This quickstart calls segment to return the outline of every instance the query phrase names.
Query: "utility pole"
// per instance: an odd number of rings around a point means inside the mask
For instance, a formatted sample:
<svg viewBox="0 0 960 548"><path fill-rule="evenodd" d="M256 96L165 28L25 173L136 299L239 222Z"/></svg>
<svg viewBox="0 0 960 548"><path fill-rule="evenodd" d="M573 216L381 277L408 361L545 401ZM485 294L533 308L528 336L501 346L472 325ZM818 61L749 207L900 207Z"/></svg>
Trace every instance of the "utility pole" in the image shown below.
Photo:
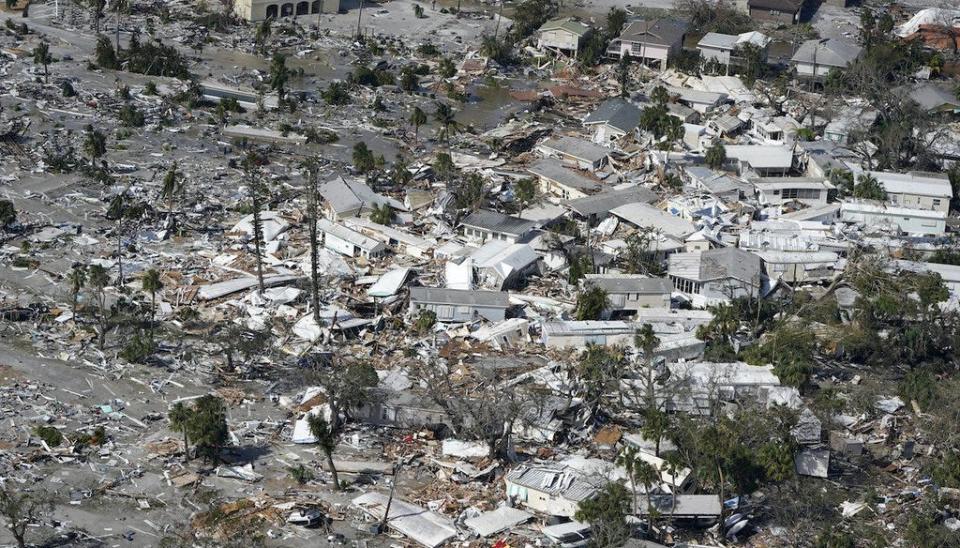
<svg viewBox="0 0 960 548"><path fill-rule="evenodd" d="M362 39L361 30L361 22L364 0L359 0L359 9L357 27L356 38L358 41Z"/></svg>
<svg viewBox="0 0 960 548"><path fill-rule="evenodd" d="M394 495L400 471L402 467L402 455L394 465L393 470L393 480L392 480L390 492L384 514L379 525L380 532L386 531L389 513Z"/></svg>

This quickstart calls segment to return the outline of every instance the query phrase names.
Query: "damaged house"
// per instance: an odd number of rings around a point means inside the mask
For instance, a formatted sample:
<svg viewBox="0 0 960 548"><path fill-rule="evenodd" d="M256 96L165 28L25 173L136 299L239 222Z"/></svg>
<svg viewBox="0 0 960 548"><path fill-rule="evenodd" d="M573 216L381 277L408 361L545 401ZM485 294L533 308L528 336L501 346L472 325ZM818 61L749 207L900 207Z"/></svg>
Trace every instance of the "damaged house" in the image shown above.
<svg viewBox="0 0 960 548"><path fill-rule="evenodd" d="M505 319L506 311L510 306L507 292L491 291L465 290L425 287L411 287L409 291L409 312L414 318L424 311L431 311L435 313L438 322L447 323L454 322L458 323L475 321L482 319L492 322L497 322Z"/></svg>

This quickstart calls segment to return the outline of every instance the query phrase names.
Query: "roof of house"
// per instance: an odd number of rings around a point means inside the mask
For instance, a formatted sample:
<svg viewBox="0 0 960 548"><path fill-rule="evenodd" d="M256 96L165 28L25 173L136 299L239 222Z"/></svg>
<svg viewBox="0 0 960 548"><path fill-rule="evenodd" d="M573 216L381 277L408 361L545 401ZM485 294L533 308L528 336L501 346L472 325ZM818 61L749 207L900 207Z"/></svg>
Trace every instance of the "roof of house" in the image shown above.
<svg viewBox="0 0 960 548"><path fill-rule="evenodd" d="M673 286L669 279L663 278L651 278L640 275L623 274L619 275L610 274L602 275L587 274L583 284L598 287L611 294L629 293L650 294L668 294L672 292Z"/></svg>
<svg viewBox="0 0 960 548"><path fill-rule="evenodd" d="M537 176L560 184L567 187L587 192L598 191L601 187L601 183L594 179L589 178L580 172L572 169L568 169L556 161L547 159L542 159L527 168L529 172Z"/></svg>
<svg viewBox="0 0 960 548"><path fill-rule="evenodd" d="M565 206L580 215L586 217L608 213L613 209L628 203L650 203L656 201L659 197L652 191L642 186L637 186L622 190L608 190L589 196L563 202Z"/></svg>
<svg viewBox="0 0 960 548"><path fill-rule="evenodd" d="M718 130L724 133L728 133L736 130L742 127L745 123L739 118L731 114L727 113L716 118L711 121Z"/></svg>
<svg viewBox="0 0 960 548"><path fill-rule="evenodd" d="M858 58L863 48L837 39L828 38L826 39L817 39L805 41L797 50L791 61L795 63L815 64L822 66L837 67L841 68L845 67Z"/></svg>
<svg viewBox="0 0 960 548"><path fill-rule="evenodd" d="M352 180L348 181L343 176L338 176L333 179L322 184L319 189L319 193L332 209L336 213L348 212L366 207L385 204L395 209L404 210L404 205L396 200L379 195L363 182Z"/></svg>
<svg viewBox="0 0 960 548"><path fill-rule="evenodd" d="M826 190L836 188L832 184L824 180L815 178L797 177L765 177L749 179L750 181L758 191L764 192L768 191L788 189L803 189Z"/></svg>
<svg viewBox="0 0 960 548"><path fill-rule="evenodd" d="M842 199L840 206L841 214L848 213L881 215L893 217L898 217L925 218L935 220L946 220L948 214L944 211L921 209L897 206L893 206L881 201L865 199L849 198Z"/></svg>
<svg viewBox="0 0 960 548"><path fill-rule="evenodd" d="M953 197L953 192L949 177L945 174L912 171L904 173L877 171L867 171L867 173L875 177L887 193L927 196L949 199Z"/></svg>
<svg viewBox="0 0 960 548"><path fill-rule="evenodd" d="M335 223L323 218L317 219L317 228L322 232L350 243L367 251L372 251L387 247L383 243L348 228L342 225Z"/></svg>
<svg viewBox="0 0 960 548"><path fill-rule="evenodd" d="M537 227L538 223L503 214L498 212L484 209L478 209L466 217L462 222L463 225L498 233L503 233L516 236L520 236Z"/></svg>
<svg viewBox="0 0 960 548"><path fill-rule="evenodd" d="M656 45L669 46L681 42L688 29L688 23L668 18L653 20L636 20L628 24L619 37L622 41L639 42Z"/></svg>
<svg viewBox="0 0 960 548"><path fill-rule="evenodd" d="M805 0L748 0L748 6L751 8L755 8L788 13L793 14L800 10Z"/></svg>
<svg viewBox="0 0 960 548"><path fill-rule="evenodd" d="M409 287L410 300L423 303L505 308L510 307L508 293L497 291L464 290L444 288L422 287Z"/></svg>
<svg viewBox="0 0 960 548"><path fill-rule="evenodd" d="M606 124L619 130L625 133L632 131L639 125L641 114L641 109L635 105L621 98L613 98L605 101L595 110L586 117L583 122L585 125L598 124Z"/></svg>
<svg viewBox="0 0 960 548"><path fill-rule="evenodd" d="M557 30L563 30L581 37L586 35L592 28L581 22L571 18L561 18L546 22L539 28L539 32L543 32Z"/></svg>
<svg viewBox="0 0 960 548"><path fill-rule="evenodd" d="M732 50L736 44L738 36L718 33L713 32L709 32L698 42L697 46L716 49L721 49Z"/></svg>
<svg viewBox="0 0 960 548"><path fill-rule="evenodd" d="M662 232L666 235L679 239L684 238L696 231L696 227L691 223L679 217L674 216L646 203L632 203L622 205L611 210L610 213L639 227L651 227Z"/></svg>
<svg viewBox="0 0 960 548"><path fill-rule="evenodd" d="M591 497L597 492L597 487L584 479L581 475L568 466L552 464L537 465L533 464L521 464L508 472L505 477L506 481L554 496L559 496L572 501L582 501Z"/></svg>
<svg viewBox="0 0 960 548"><path fill-rule="evenodd" d="M748 283L758 283L757 277L760 273L761 261L758 255L734 247L726 247L697 252L672 254L668 258L668 273L672 276L703 282L713 280L732 278Z"/></svg>
<svg viewBox="0 0 960 548"><path fill-rule="evenodd" d="M748 145L727 145L725 148L727 157L735 159L747 164L756 169L765 169L780 168L787 169L791 167L793 162L793 149L786 146Z"/></svg>
<svg viewBox="0 0 960 548"><path fill-rule="evenodd" d="M704 387L709 386L777 386L781 384L779 378L774 374L772 365L761 366L748 364L744 362L687 362L683 363L671 363L667 364L671 377L677 379L688 379L693 386L700 385Z"/></svg>
<svg viewBox="0 0 960 548"><path fill-rule="evenodd" d="M652 494L648 497L638 493L635 503L635 509L640 516L649 515L651 506L661 515L670 515L676 517L708 517L712 516L719 517L722 509L720 498L717 494L679 494L675 496L668 494Z"/></svg>
<svg viewBox="0 0 960 548"><path fill-rule="evenodd" d="M947 107L954 109L960 108L960 100L950 88L932 83L928 82L919 84L912 89L909 94L910 98L926 110L937 110Z"/></svg>
<svg viewBox="0 0 960 548"><path fill-rule="evenodd" d="M576 159L595 163L600 161L608 156L610 150L585 139L569 136L562 136L548 139L539 145L542 147L572 157Z"/></svg>

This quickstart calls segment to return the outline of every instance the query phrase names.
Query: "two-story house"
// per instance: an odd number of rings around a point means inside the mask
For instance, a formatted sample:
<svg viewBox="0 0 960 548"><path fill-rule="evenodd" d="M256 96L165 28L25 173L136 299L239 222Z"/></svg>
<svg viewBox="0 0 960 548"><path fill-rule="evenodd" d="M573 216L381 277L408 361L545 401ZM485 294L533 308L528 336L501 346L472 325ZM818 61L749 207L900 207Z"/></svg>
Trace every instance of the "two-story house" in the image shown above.
<svg viewBox="0 0 960 548"><path fill-rule="evenodd" d="M619 57L627 55L646 64L652 62L657 63L661 69L666 69L668 58L680 52L689 25L685 22L668 18L663 18L652 20L637 20L629 23L622 32L619 38L612 41L607 50L608 55Z"/></svg>

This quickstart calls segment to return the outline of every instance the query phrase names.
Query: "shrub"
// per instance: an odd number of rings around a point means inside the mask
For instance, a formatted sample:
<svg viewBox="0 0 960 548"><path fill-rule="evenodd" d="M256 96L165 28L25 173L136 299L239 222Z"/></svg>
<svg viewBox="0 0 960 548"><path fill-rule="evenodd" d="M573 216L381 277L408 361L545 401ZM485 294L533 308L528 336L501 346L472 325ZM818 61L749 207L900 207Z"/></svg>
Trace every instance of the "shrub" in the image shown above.
<svg viewBox="0 0 960 548"><path fill-rule="evenodd" d="M62 433L56 428L49 426L39 426L34 428L34 434L45 442L50 447L56 447L60 446L64 439Z"/></svg>

